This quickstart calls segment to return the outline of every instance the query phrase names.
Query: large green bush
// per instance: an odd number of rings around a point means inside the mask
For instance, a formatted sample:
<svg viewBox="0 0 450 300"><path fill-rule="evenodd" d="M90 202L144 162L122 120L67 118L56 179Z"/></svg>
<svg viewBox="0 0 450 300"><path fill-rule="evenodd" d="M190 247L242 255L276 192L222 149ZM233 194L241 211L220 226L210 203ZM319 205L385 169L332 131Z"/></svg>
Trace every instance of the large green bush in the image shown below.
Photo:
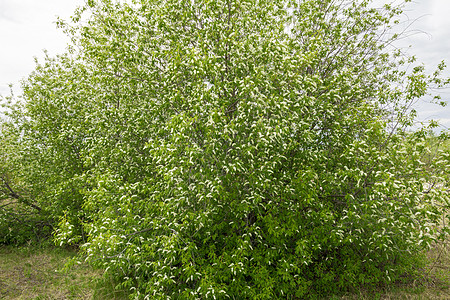
<svg viewBox="0 0 450 300"><path fill-rule="evenodd" d="M260 299L316 297L344 291L363 285L395 281L418 270L419 254L446 232L439 225L448 208L448 150L432 158L433 168L421 161L428 148L423 129L408 135L404 130L413 123L412 102L428 93L429 87L448 84L439 77L443 64L431 76L420 66L404 68L414 62L389 46L396 37L393 27L402 7L371 8L370 1L263 1L249 0L231 1L112 1L90 1L76 12L71 24L59 23L73 39L73 48L65 55L46 60L24 83L24 98L13 123L21 129L22 160L27 188L57 226L55 237L58 244L79 243L85 258L107 270L133 291L133 297L155 299Z"/></svg>

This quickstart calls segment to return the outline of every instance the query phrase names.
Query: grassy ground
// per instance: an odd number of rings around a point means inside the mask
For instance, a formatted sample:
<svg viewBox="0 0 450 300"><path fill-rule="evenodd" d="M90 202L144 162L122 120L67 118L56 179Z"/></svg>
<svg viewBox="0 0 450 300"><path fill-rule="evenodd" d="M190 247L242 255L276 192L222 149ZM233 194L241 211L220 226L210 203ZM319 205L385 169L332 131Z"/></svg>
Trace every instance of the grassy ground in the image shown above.
<svg viewBox="0 0 450 300"><path fill-rule="evenodd" d="M77 265L67 271L62 271L66 262L76 255L75 251L48 247L43 248L31 247L0 247L0 299L127 299L126 294L120 291L114 291L114 283L101 280L101 272L94 270L85 264ZM429 261L428 268L423 271L424 275L422 280L406 284L397 284L387 288L381 288L375 291L362 290L344 297L332 297L328 299L344 299L348 300L361 299L450 299L450 245L442 244L434 247L428 254Z"/></svg>
<svg viewBox="0 0 450 300"><path fill-rule="evenodd" d="M0 247L0 299L127 299L126 295L122 292L114 290L114 283L101 281L101 272L94 270L86 265L76 265L67 271L63 271L65 265L70 259L76 255L75 251L71 250L48 247L43 248L33 247Z"/></svg>

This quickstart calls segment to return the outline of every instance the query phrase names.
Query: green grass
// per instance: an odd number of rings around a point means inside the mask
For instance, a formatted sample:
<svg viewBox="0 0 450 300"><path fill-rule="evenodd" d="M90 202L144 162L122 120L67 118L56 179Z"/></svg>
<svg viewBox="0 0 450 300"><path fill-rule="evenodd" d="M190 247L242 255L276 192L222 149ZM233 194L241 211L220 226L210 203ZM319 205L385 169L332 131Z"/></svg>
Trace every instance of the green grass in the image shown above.
<svg viewBox="0 0 450 300"><path fill-rule="evenodd" d="M70 269L64 270L65 264L71 260L76 254L75 250L62 249L51 247L22 247L0 246L0 299L127 299L127 295L122 291L118 291L114 289L115 283L102 279L101 271L93 269L85 264L76 264Z"/></svg>

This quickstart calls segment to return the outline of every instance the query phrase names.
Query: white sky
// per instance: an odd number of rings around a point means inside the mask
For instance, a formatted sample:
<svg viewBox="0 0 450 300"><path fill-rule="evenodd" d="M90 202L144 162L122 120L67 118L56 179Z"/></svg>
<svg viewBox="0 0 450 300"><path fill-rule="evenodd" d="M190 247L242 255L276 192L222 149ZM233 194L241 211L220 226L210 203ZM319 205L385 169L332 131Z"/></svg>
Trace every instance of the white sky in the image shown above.
<svg viewBox="0 0 450 300"><path fill-rule="evenodd" d="M9 93L9 89L8 84L12 83L17 87L19 86L18 82L33 70L35 66L34 57L42 58L44 49L48 50L49 54L53 55L64 52L67 44L69 40L62 31L57 29L55 23L57 15L66 20L71 16L76 7L84 3L85 0L0 0L0 94L5 95Z"/></svg>
<svg viewBox="0 0 450 300"><path fill-rule="evenodd" d="M17 83L34 69L34 57L42 58L44 48L52 55L64 52L68 39L61 31L56 28L56 15L67 20L77 6L83 4L85 0L0 0L0 95L7 95L9 91L8 84L13 83L16 88L20 85ZM413 45L411 52L417 54L419 60L425 63L432 70L443 59L447 61L450 67L450 0L413 0L405 14L411 19L421 18L413 24L412 28L427 33L417 34L403 41L403 45ZM419 113L419 120L440 119L445 128L450 128L450 104L444 108L434 105L430 105L420 100L416 107ZM440 92L443 98L450 102L450 90ZM388 0L375 0L380 3ZM450 70L445 73L450 77Z"/></svg>

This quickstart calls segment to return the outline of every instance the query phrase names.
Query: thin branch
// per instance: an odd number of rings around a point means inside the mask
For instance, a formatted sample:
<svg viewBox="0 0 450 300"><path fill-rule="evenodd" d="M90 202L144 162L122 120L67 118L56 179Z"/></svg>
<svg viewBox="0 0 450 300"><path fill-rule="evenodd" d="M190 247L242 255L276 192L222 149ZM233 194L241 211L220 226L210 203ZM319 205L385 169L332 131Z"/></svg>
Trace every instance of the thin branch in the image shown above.
<svg viewBox="0 0 450 300"><path fill-rule="evenodd" d="M9 191L8 195L13 198L24 204L33 208L41 212L42 208L28 201L14 191L5 179L1 176L0 177L2 181L3 181L4 185L7 189Z"/></svg>

